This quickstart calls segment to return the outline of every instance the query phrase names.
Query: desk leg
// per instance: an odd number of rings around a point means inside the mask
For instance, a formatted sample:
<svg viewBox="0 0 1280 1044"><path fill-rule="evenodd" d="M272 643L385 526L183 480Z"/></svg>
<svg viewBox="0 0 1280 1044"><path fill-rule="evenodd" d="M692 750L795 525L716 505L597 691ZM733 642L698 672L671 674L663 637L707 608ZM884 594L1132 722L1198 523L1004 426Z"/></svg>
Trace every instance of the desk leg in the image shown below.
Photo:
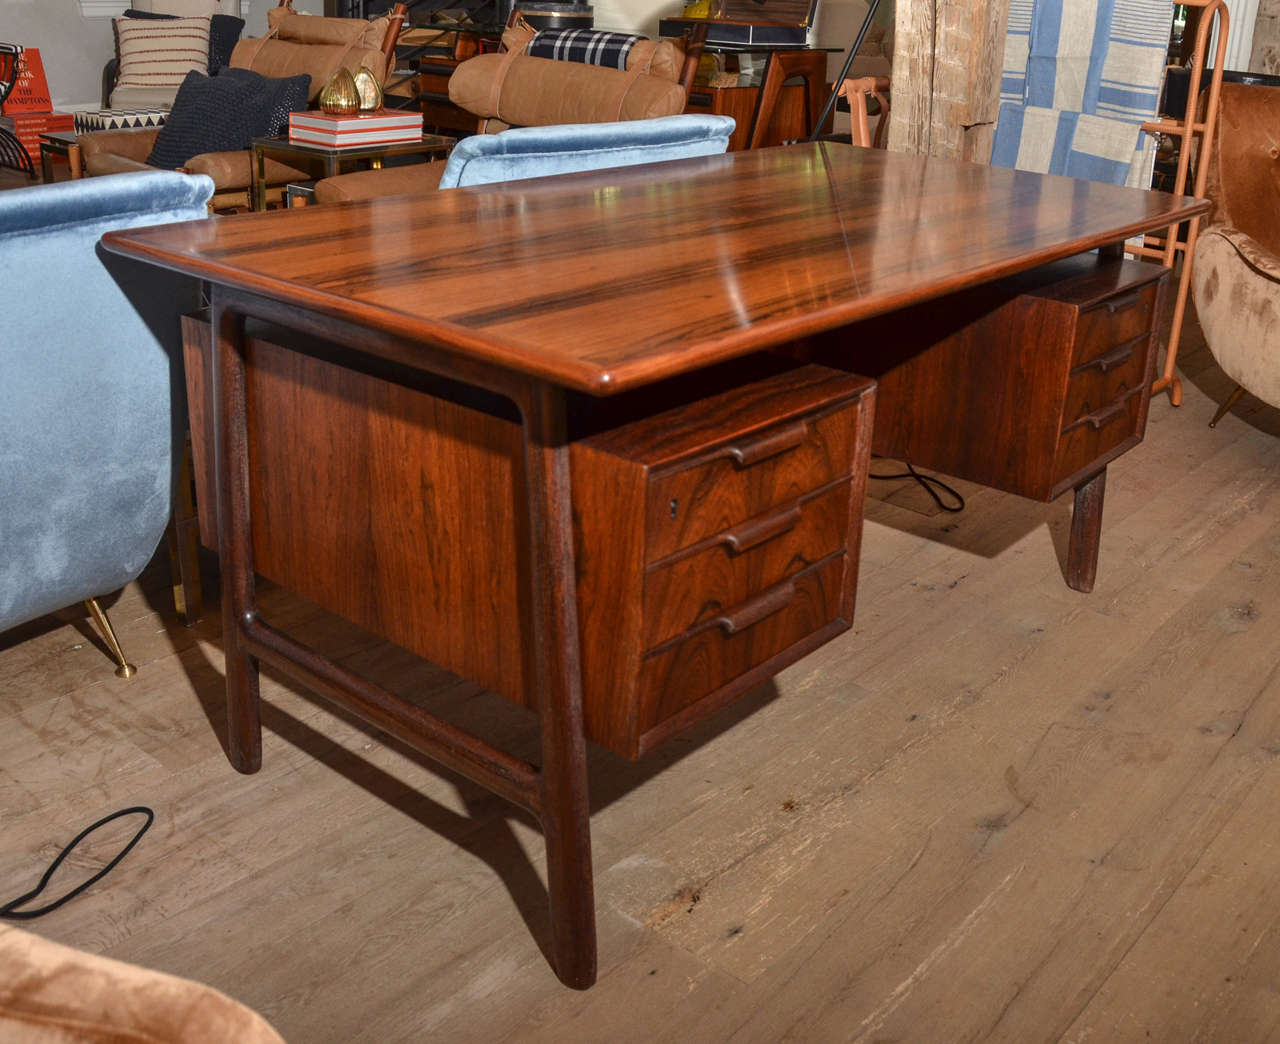
<svg viewBox="0 0 1280 1044"><path fill-rule="evenodd" d="M1077 487L1074 494L1074 505L1069 538L1066 581L1069 587L1083 593L1091 592L1094 586L1099 552L1106 474L1105 467L1101 472Z"/></svg>
<svg viewBox="0 0 1280 1044"><path fill-rule="evenodd" d="M258 665L245 649L242 625L256 615L250 522L244 328L243 318L223 306L215 287L213 301L214 358L212 367L210 414L213 418L217 496L218 533L222 580L222 615L228 713L228 754L233 768L244 773L256 772L261 766L261 738Z"/></svg>
<svg viewBox="0 0 1280 1044"><path fill-rule="evenodd" d="M569 456L563 391L547 384L534 384L520 404L524 420L524 444L531 545L530 564L532 635L532 668L538 693L542 748L540 813L546 844L554 962L558 977L568 986L585 990L596 979L596 934L590 841L588 788L582 702L570 493Z"/></svg>
<svg viewBox="0 0 1280 1044"><path fill-rule="evenodd" d="M256 145L253 150L253 177L251 189L251 209L255 211L264 211L266 207L265 151Z"/></svg>

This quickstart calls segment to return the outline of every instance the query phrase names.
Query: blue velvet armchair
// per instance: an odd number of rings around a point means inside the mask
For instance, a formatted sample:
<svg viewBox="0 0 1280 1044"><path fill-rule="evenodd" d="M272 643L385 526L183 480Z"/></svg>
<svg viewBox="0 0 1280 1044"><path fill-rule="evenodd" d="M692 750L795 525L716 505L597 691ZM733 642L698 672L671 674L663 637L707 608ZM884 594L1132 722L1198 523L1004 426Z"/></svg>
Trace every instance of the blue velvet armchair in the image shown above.
<svg viewBox="0 0 1280 1044"><path fill-rule="evenodd" d="M492 135L476 135L463 139L452 149L438 186L442 189L712 155L725 152L736 123L731 116L689 114L619 122L515 128Z"/></svg>
<svg viewBox="0 0 1280 1044"><path fill-rule="evenodd" d="M114 229L205 218L213 184L207 177L148 171L0 192L0 313L5 319L0 359L0 631L85 600L124 676L132 673L96 600L136 578L155 552L170 517L179 450L186 428L181 368L180 315L199 306L198 283L104 253L97 244L103 233Z"/></svg>
<svg viewBox="0 0 1280 1044"><path fill-rule="evenodd" d="M446 164L424 164L350 173L321 180L316 186L316 202L329 203L366 199L569 173L714 155L726 152L736 122L729 116L684 114L638 120L522 127L464 138L454 147Z"/></svg>

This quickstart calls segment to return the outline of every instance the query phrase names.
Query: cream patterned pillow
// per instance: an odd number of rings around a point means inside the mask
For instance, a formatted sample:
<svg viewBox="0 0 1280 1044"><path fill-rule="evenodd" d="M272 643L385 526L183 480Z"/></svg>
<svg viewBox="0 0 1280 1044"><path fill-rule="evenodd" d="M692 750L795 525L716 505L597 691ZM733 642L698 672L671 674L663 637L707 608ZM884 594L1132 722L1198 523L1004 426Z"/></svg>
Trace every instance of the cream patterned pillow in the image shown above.
<svg viewBox="0 0 1280 1044"><path fill-rule="evenodd" d="M150 93L167 92L172 98L188 72L194 70L208 74L210 18L202 17L166 19L120 18L115 20L120 64L116 89L145 89Z"/></svg>

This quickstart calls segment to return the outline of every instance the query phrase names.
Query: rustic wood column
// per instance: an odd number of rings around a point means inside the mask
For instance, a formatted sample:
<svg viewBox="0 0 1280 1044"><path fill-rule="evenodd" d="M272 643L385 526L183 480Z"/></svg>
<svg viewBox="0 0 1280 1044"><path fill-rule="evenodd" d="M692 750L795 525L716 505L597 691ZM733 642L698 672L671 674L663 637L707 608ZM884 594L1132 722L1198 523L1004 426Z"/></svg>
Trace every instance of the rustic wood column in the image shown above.
<svg viewBox="0 0 1280 1044"><path fill-rule="evenodd" d="M889 148L894 151L915 152L981 162L989 159L999 100L1008 0L897 0L892 83L892 107L889 130Z"/></svg>

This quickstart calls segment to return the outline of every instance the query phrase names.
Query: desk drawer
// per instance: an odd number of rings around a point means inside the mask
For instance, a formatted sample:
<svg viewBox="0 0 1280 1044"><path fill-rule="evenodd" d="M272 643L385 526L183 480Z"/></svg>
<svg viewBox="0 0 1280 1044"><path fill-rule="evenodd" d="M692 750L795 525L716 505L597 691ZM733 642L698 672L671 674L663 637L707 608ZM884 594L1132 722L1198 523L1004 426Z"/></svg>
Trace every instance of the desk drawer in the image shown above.
<svg viewBox="0 0 1280 1044"><path fill-rule="evenodd" d="M756 596L769 587L800 572L844 547L849 524L850 481L846 479L818 494L781 507L709 538L692 554L681 554L648 567L644 587L644 646L649 649Z"/></svg>
<svg viewBox="0 0 1280 1044"><path fill-rule="evenodd" d="M1062 427L1064 431L1080 420L1101 408L1118 401L1134 390L1144 381L1150 338L1145 333L1118 345L1073 369L1069 374L1062 417Z"/></svg>
<svg viewBox="0 0 1280 1044"><path fill-rule="evenodd" d="M640 696L643 709L641 731L652 729L836 620L849 557L839 553L770 588L750 600L696 626L677 639L647 654L642 665Z"/></svg>
<svg viewBox="0 0 1280 1044"><path fill-rule="evenodd" d="M652 562L787 503L851 472L855 429L852 419L862 404L856 401L825 415L803 417L726 443L707 454L656 473L651 477L646 498L647 562Z"/></svg>
<svg viewBox="0 0 1280 1044"><path fill-rule="evenodd" d="M1072 369L1088 361L1107 354L1119 346L1139 336L1149 334L1159 284L1154 282L1137 289L1110 298L1079 313L1071 365Z"/></svg>
<svg viewBox="0 0 1280 1044"><path fill-rule="evenodd" d="M1115 401L1094 410L1065 427L1059 442L1055 471L1055 482L1063 482L1102 457L1136 434L1145 388L1141 384Z"/></svg>

